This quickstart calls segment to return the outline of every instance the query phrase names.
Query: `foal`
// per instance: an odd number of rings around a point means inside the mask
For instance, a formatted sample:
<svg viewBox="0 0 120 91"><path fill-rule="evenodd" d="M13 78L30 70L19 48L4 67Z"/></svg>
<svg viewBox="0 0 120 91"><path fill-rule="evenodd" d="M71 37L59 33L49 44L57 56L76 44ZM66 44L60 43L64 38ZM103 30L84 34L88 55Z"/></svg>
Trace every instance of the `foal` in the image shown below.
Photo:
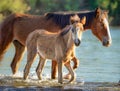
<svg viewBox="0 0 120 91"><path fill-rule="evenodd" d="M68 69L70 74L71 74L71 78L69 82L72 82L75 78L73 70L70 65L69 62L71 60L71 56L75 48L75 44L77 46L79 46L81 37L83 30L83 25L80 21L80 18L76 15L70 17L70 25L66 26L63 30L62 32L56 33L52 33L47 31L43 29L39 30L36 30L29 34L26 41L27 51L27 62L26 66L24 70L24 79L27 79L29 72L31 66L35 58L37 53L39 54L40 60L37 68L36 71L38 78L41 79L41 75L45 62L46 59L49 59L56 60L58 64L58 82L61 83L62 83L62 63L65 63L65 67Z"/></svg>

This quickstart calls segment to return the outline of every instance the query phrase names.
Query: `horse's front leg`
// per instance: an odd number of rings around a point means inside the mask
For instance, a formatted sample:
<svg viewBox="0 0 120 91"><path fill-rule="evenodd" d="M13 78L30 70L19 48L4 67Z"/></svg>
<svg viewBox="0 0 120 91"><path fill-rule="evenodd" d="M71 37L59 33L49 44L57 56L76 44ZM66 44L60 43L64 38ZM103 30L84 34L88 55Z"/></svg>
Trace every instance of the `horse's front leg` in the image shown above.
<svg viewBox="0 0 120 91"><path fill-rule="evenodd" d="M16 40L14 41L13 42L13 43L15 47L15 55L11 64L11 68L14 75L18 70L19 66L19 65L23 56L25 50L25 46L20 43Z"/></svg>
<svg viewBox="0 0 120 91"><path fill-rule="evenodd" d="M74 71L77 67L78 69L79 64L79 60L74 56L76 55L73 56L71 61L73 61L74 65L73 64L73 69ZM63 77L66 79L70 79L71 76L70 73L67 74ZM69 61L64 64L69 65L70 65L70 61Z"/></svg>
<svg viewBox="0 0 120 91"><path fill-rule="evenodd" d="M61 84L63 83L62 72L62 60L58 60L58 83L62 83Z"/></svg>
<svg viewBox="0 0 120 91"><path fill-rule="evenodd" d="M65 64L64 64L68 70L70 74L68 75L71 75L71 78L69 82L72 82L75 78L75 76L72 68L70 64L70 63L69 59L68 62Z"/></svg>
<svg viewBox="0 0 120 91"><path fill-rule="evenodd" d="M70 79L71 77L71 73L70 72L64 76L64 79ZM70 61L69 61L65 63L63 64L65 65L70 65Z"/></svg>
<svg viewBox="0 0 120 91"><path fill-rule="evenodd" d="M57 72L58 68L57 70L58 65L57 62L58 61L52 60L51 73L51 79L56 79Z"/></svg>
<svg viewBox="0 0 120 91"><path fill-rule="evenodd" d="M41 76L45 63L45 59L41 57L40 56L40 60L36 70L37 75L40 81L42 78L42 74Z"/></svg>
<svg viewBox="0 0 120 91"><path fill-rule="evenodd" d="M31 48L27 49L27 63L24 70L24 79L27 79L31 66L37 54L37 51L36 50L32 50L32 48L30 49Z"/></svg>
<svg viewBox="0 0 120 91"><path fill-rule="evenodd" d="M75 51L73 51L71 57L72 55L72 59L71 59L73 62L74 63L73 67L74 71L77 67L78 69L79 64L79 60L75 57Z"/></svg>

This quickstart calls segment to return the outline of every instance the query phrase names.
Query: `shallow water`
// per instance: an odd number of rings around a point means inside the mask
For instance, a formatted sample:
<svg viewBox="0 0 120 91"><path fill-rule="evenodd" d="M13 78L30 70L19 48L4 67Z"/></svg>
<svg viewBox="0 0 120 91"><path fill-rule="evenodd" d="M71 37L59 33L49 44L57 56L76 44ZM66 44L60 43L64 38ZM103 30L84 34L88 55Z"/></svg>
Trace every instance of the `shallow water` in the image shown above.
<svg viewBox="0 0 120 91"><path fill-rule="evenodd" d="M83 33L83 36L81 45L77 48L76 49L76 55L79 60L80 60L80 65L76 71L74 72L76 72L77 82L85 81L86 82L118 82L120 79L120 40L120 28L113 28L112 26L111 31L112 40L112 44L111 46L107 48L108 47L103 47L101 43L94 37L90 31L87 31ZM10 69L10 64L14 55L14 47L12 44L10 48L6 53L4 58L0 65L0 77L2 77L11 76L12 74L11 67ZM51 74L51 61L47 61L47 62L44 69L43 74L43 79L45 80L46 78L49 79ZM29 77L31 78L29 79L37 79L35 71L36 68L38 63L38 57L32 66ZM26 62L26 52L25 55L20 65L20 67L18 73L17 72L16 76L21 77L23 76L23 70L25 66ZM63 73L66 74L67 72L68 71L64 68Z"/></svg>

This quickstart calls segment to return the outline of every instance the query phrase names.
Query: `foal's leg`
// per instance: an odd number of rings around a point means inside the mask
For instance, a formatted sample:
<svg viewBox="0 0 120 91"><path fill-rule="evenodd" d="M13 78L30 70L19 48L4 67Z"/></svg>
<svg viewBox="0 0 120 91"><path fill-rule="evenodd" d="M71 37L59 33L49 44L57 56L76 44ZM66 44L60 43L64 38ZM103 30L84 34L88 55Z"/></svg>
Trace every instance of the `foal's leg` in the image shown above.
<svg viewBox="0 0 120 91"><path fill-rule="evenodd" d="M74 71L77 67L78 69L79 61L75 56L74 56L71 61L75 62L74 63L73 68ZM70 79L71 75L70 72L63 77L66 79ZM70 61L65 63L66 65L70 65Z"/></svg>
<svg viewBox="0 0 120 91"><path fill-rule="evenodd" d="M75 51L73 51L71 57L72 55L72 59L71 59L74 63L73 68L75 71L76 67L77 69L79 65L79 61L75 56Z"/></svg>
<svg viewBox="0 0 120 91"><path fill-rule="evenodd" d="M73 68L74 70L78 68L79 64L79 61L75 56L71 59L74 63Z"/></svg>
<svg viewBox="0 0 120 91"><path fill-rule="evenodd" d="M24 70L24 79L27 79L30 69L31 66L37 54L37 51L35 47L35 49L33 48L30 49L29 47L27 50L28 54L27 52L27 63ZM33 45L34 45L34 44L33 43Z"/></svg>
<svg viewBox="0 0 120 91"><path fill-rule="evenodd" d="M45 60L47 59L45 59L41 57L40 56L40 60L36 70L37 75L40 81L42 79L42 75L41 75L43 70L44 64L45 66Z"/></svg>
<svg viewBox="0 0 120 91"><path fill-rule="evenodd" d="M52 60L52 66L51 71L52 69L51 74L51 78L54 79L56 78L57 68L57 62L54 60ZM74 62L73 69L74 71L77 67L78 69L79 63L79 61L75 56L74 50L71 56L72 56L72 59L70 59ZM69 79L69 77L70 73L69 73L64 77L68 79ZM68 64L70 64L69 62Z"/></svg>
<svg viewBox="0 0 120 91"><path fill-rule="evenodd" d="M58 83L62 83L61 84L63 83L62 72L62 60L58 60Z"/></svg>
<svg viewBox="0 0 120 91"><path fill-rule="evenodd" d="M71 78L69 82L72 82L75 78L75 76L72 68L70 64L70 61L69 61L65 64L64 64L68 70L71 76Z"/></svg>
<svg viewBox="0 0 120 91"><path fill-rule="evenodd" d="M25 48L25 46L24 46L16 40L14 41L13 42L13 43L15 47L15 55L13 60L11 64L11 68L14 75L18 70L19 66L19 65L23 56Z"/></svg>

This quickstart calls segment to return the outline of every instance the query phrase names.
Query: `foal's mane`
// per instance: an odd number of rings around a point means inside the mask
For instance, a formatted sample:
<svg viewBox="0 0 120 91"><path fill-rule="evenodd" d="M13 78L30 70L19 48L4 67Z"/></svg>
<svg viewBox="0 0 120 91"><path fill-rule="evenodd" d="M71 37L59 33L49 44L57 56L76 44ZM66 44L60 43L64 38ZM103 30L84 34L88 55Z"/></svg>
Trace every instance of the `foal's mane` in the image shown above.
<svg viewBox="0 0 120 91"><path fill-rule="evenodd" d="M84 27L90 26L89 25L92 21L95 16L95 11L89 11L85 12L78 12L74 13L76 12L72 13L65 13L61 12L63 13L55 12L51 13L53 12L49 13L48 13L44 16L46 16L48 20L51 19L58 25L62 28L63 28L67 25L69 25L70 16L72 16L76 14L80 17L80 19L85 16L86 16L86 25L85 23Z"/></svg>

